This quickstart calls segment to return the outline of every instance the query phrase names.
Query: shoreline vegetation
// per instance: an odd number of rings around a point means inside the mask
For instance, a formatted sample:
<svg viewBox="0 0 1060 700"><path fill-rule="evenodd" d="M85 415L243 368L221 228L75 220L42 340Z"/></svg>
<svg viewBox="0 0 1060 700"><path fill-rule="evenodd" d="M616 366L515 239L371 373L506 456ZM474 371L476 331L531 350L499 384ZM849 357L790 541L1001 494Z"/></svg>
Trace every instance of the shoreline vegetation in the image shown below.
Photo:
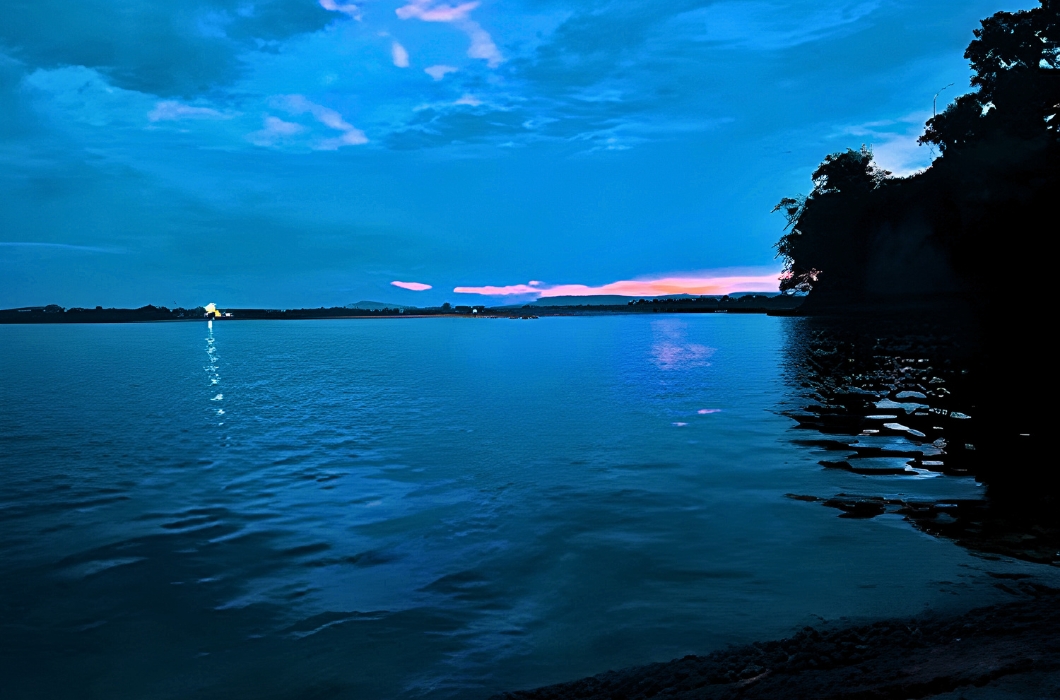
<svg viewBox="0 0 1060 700"><path fill-rule="evenodd" d="M623 304L608 304L594 303L592 297L586 297L584 302L558 305L530 304L519 306L449 305L424 308L386 305L381 303L367 302L341 307L305 309L228 308L214 321L379 318L468 317L525 319L546 316L594 315L620 313L750 313L784 315L795 314L805 299L801 296L754 294L729 296L634 298ZM147 306L135 309L105 308L66 308L56 305L0 309L0 324L113 323L206 320L205 308L199 307L190 309Z"/></svg>

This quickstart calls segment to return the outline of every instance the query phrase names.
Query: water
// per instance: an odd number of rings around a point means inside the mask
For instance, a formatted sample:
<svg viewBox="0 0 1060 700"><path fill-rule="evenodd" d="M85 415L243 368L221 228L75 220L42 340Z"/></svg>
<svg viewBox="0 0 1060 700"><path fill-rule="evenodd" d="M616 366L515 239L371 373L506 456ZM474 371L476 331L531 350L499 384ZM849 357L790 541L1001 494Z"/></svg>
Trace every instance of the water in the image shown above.
<svg viewBox="0 0 1060 700"><path fill-rule="evenodd" d="M838 511L784 495L871 492L895 498L978 498L983 488L970 477L864 476L817 465L829 457L787 415L807 394L793 373L790 342L803 319L708 314L490 320L458 318L271 322L0 327L0 672L7 697L228 697L473 698L789 633L821 619L859 619L969 606L998 597L988 571L1037 571L1031 563L987 559L919 531L895 513L864 521L837 518Z"/></svg>

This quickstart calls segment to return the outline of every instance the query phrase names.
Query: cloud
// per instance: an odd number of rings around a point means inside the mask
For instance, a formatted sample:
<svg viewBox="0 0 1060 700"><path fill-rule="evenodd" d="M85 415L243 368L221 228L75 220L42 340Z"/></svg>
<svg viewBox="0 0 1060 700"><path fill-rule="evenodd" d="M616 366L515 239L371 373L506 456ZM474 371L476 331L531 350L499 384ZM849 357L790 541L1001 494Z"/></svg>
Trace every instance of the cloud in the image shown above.
<svg viewBox="0 0 1060 700"><path fill-rule="evenodd" d="M59 124L68 129L76 124L85 124L93 127L114 126L142 126L143 116L154 101L147 95L113 86L100 71L82 66L67 66L51 70L36 69L22 80L21 91L38 112L48 114Z"/></svg>
<svg viewBox="0 0 1060 700"><path fill-rule="evenodd" d="M922 146L916 141L923 130L923 124L931 115L926 111L918 111L896 119L880 120L844 127L838 130L838 136L854 136L870 146L876 163L896 176L905 177L921 171L931 164L933 152L931 148Z"/></svg>
<svg viewBox="0 0 1060 700"><path fill-rule="evenodd" d="M493 102L498 98L503 100L504 96L493 94L488 102L470 94L454 100L421 105L413 108L413 114L404 127L390 133L386 138L386 144L390 149L403 150L447 146L455 143L470 144L487 143L492 140L507 141L541 138L521 125L527 120L527 114L516 105Z"/></svg>
<svg viewBox="0 0 1060 700"><path fill-rule="evenodd" d="M457 72L458 68L448 65L440 64L428 67L424 69L424 72L431 76L436 81L442 80L446 74L450 73Z"/></svg>
<svg viewBox="0 0 1060 700"><path fill-rule="evenodd" d="M799 17L791 17L792 13L772 2L740 1L729 0L685 13L675 18L678 25L689 23L704 27L695 38L700 41L723 46L767 50L784 49L823 39L848 30L859 21L876 10L880 4L879 0L861 0L833 3L825 7L816 7Z"/></svg>
<svg viewBox="0 0 1060 700"><path fill-rule="evenodd" d="M918 129L908 133L890 135L872 145L874 161L881 167L889 171L896 177L906 177L922 171L931 165L932 151L929 147L923 147L917 140L922 130Z"/></svg>
<svg viewBox="0 0 1060 700"><path fill-rule="evenodd" d="M431 289L432 285L416 282L392 281L390 285L397 287L413 291L423 291Z"/></svg>
<svg viewBox="0 0 1060 700"><path fill-rule="evenodd" d="M359 6L355 4L351 3L346 4L338 2L334 0L319 0L319 3L322 8L329 11L343 13L355 20L361 21L362 17Z"/></svg>
<svg viewBox="0 0 1060 700"><path fill-rule="evenodd" d="M489 67L494 68L500 65L505 60L489 34L476 22L469 20L464 20L457 25L470 37L471 43L467 53L469 57L486 61Z"/></svg>
<svg viewBox="0 0 1060 700"><path fill-rule="evenodd" d="M489 67L495 68L503 62L504 58L491 36L480 24L470 18L470 12L479 6L479 2L469 2L454 6L442 4L434 5L432 0L414 0L394 11L401 20L416 19L427 22L438 22L451 24L467 35L471 42L467 52L469 57L486 61Z"/></svg>
<svg viewBox="0 0 1060 700"><path fill-rule="evenodd" d="M299 124L285 121L273 116L265 116L264 121L264 128L247 136L254 145L264 146L272 146L290 137L305 131L305 127Z"/></svg>
<svg viewBox="0 0 1060 700"><path fill-rule="evenodd" d="M454 288L454 293L475 294L490 296L501 296L535 294L541 294L542 290L527 285L519 284L520 285L467 287L459 286Z"/></svg>
<svg viewBox="0 0 1060 700"><path fill-rule="evenodd" d="M391 46L392 60L394 65L401 68L405 68L409 67L409 55L407 50L398 42L394 41Z"/></svg>
<svg viewBox="0 0 1060 700"><path fill-rule="evenodd" d="M571 284L546 286L537 281L526 284L501 286L457 287L453 289L455 293L477 294L486 296L537 295L541 297L606 295L643 297L679 294L704 295L721 295L739 292L760 291L777 291L779 284L779 272L774 274L698 277L670 277L651 280L636 280L620 281L598 286Z"/></svg>
<svg viewBox="0 0 1060 700"><path fill-rule="evenodd" d="M212 0L208 2L126 2L107 0L67 3L48 0L5 2L0 17L0 44L31 67L49 69L75 65L99 70L117 87L165 97L185 97L203 93L235 81L244 73L246 52L258 50L263 46L324 28L334 17L313 2L283 0Z"/></svg>
<svg viewBox="0 0 1060 700"><path fill-rule="evenodd" d="M148 116L148 120L152 122L165 121L177 121L187 119L225 119L231 116L211 108L190 106L176 101L168 100L158 102Z"/></svg>
<svg viewBox="0 0 1060 700"><path fill-rule="evenodd" d="M292 114L299 115L309 113L319 122L331 128L338 130L353 129L352 125L348 124L338 112L313 102L299 94L292 94L278 97L273 100L276 105Z"/></svg>
<svg viewBox="0 0 1060 700"><path fill-rule="evenodd" d="M479 6L479 2L471 2L463 3L457 6L443 5L431 6L433 0L413 0L408 4L396 9L395 13L402 20L414 18L429 22L441 22L450 23L465 20L471 11Z"/></svg>
<svg viewBox="0 0 1060 700"><path fill-rule="evenodd" d="M356 129L352 129L339 136L322 140L315 143L312 147L316 150L336 150L345 146L354 146L366 144L369 141L362 131Z"/></svg>
<svg viewBox="0 0 1060 700"><path fill-rule="evenodd" d="M313 102L298 94L274 97L271 101L274 105L294 115L310 114L316 121L331 129L343 132L340 136L317 141L311 146L316 150L335 150L344 146L361 145L369 142L364 132L350 124L336 111Z"/></svg>

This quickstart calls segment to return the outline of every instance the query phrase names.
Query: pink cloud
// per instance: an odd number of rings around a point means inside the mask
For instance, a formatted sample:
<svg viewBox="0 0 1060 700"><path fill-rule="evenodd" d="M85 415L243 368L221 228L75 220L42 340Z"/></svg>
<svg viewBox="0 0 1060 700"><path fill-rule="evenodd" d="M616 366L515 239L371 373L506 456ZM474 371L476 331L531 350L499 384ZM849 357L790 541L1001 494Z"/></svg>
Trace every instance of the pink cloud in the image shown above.
<svg viewBox="0 0 1060 700"><path fill-rule="evenodd" d="M455 287L453 291L457 293L477 294L491 296L523 295L524 294L540 294L542 290L526 285L509 285L507 286L492 286L470 287Z"/></svg>
<svg viewBox="0 0 1060 700"><path fill-rule="evenodd" d="M399 8L395 11L398 17L403 20L413 18L429 22L455 22L466 18L471 11L479 6L479 2L467 2L457 6L443 5L431 7L432 0L413 0L408 4Z"/></svg>
<svg viewBox="0 0 1060 700"><path fill-rule="evenodd" d="M721 409L700 409L696 412L701 415L706 415L721 412Z"/></svg>
<svg viewBox="0 0 1060 700"><path fill-rule="evenodd" d="M362 18L359 7L355 4L350 3L348 4L339 3L334 0L319 0L319 5L327 11L341 12L358 21Z"/></svg>
<svg viewBox="0 0 1060 700"><path fill-rule="evenodd" d="M401 288L413 291L423 291L431 289L432 285L416 282L391 281L391 285Z"/></svg>
<svg viewBox="0 0 1060 700"><path fill-rule="evenodd" d="M536 281L526 284L502 286L456 287L453 292L493 296L524 295L535 294L541 297L607 295L638 297L660 296L678 294L703 295L721 295L739 292L764 291L776 291L778 287L779 273L758 276L746 275L707 277L671 277L649 280L620 281L598 286L572 284L548 286Z"/></svg>

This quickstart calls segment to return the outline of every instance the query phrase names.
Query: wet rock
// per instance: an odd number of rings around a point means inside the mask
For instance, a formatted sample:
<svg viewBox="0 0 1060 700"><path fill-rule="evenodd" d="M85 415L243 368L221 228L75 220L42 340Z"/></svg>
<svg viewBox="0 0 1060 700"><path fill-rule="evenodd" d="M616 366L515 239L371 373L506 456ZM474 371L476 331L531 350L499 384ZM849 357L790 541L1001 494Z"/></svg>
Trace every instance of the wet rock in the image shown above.
<svg viewBox="0 0 1060 700"><path fill-rule="evenodd" d="M822 460L818 463L827 468L836 469L840 469L861 475L870 476L891 476L896 475L915 476L916 472L905 467L866 466L859 464L856 466L847 460L835 461Z"/></svg>
<svg viewBox="0 0 1060 700"><path fill-rule="evenodd" d="M881 499L874 498L856 499L846 499L835 498L824 501L823 505L841 510L840 517L851 518L873 518L886 512L886 503Z"/></svg>

